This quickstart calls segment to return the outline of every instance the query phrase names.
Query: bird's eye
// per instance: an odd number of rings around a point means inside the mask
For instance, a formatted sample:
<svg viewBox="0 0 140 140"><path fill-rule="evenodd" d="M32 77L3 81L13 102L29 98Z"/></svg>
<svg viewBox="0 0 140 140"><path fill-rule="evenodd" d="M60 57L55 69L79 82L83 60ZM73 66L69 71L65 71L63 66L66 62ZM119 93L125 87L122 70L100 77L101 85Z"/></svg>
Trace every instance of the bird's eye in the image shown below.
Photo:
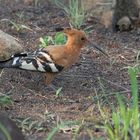
<svg viewBox="0 0 140 140"><path fill-rule="evenodd" d="M83 36L81 39L82 41L86 39L84 38Z"/></svg>

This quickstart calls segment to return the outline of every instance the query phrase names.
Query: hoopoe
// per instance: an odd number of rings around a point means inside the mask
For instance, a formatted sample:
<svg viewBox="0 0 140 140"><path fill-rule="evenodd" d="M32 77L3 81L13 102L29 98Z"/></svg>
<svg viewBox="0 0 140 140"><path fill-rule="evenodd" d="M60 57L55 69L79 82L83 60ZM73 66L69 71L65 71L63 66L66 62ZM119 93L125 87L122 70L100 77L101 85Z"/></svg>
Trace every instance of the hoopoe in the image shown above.
<svg viewBox="0 0 140 140"><path fill-rule="evenodd" d="M78 58L80 54L81 48L82 48L88 43L103 53L107 55L106 53L99 48L96 44L92 43L88 40L86 35L84 31L79 30L72 28L58 28L57 31L62 31L67 37L67 41L65 45L51 45L44 48L37 49L36 51L32 52L16 54L10 57L12 58L8 59L10 60L0 61L0 68L15 68L20 69L33 71L37 71L45 73L46 81L45 79L46 84L50 84L51 82L57 74L68 68L73 64L75 63Z"/></svg>

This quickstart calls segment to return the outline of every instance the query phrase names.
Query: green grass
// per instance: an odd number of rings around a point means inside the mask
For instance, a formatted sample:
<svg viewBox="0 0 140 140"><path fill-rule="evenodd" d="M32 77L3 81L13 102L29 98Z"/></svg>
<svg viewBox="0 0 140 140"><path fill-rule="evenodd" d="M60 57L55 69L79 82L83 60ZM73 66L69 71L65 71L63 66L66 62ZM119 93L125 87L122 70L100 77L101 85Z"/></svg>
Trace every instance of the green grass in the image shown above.
<svg viewBox="0 0 140 140"><path fill-rule="evenodd" d="M67 17L68 17L70 25L71 25L76 28L80 29L80 28L83 24L85 20L85 19L87 16L86 10L85 9L85 5L81 2L78 0L70 0L68 1L69 3L67 6L63 4L64 3L59 0L53 0L53 4L54 3L59 7L65 11Z"/></svg>
<svg viewBox="0 0 140 140"><path fill-rule="evenodd" d="M2 107L6 107L12 104L13 102L10 96L0 93L0 106Z"/></svg>
<svg viewBox="0 0 140 140"><path fill-rule="evenodd" d="M5 136L6 140L12 140L11 136L8 131L4 126L4 125L0 123L0 132Z"/></svg>
<svg viewBox="0 0 140 140"><path fill-rule="evenodd" d="M74 134L78 134L77 133L79 129L79 127L78 122L74 121L66 121L68 122L63 122L59 124L57 124L57 126L53 128L51 132L49 133L47 138L43 139L46 140L53 140L53 138L57 132L61 131L66 133L69 132L70 132ZM72 140L76 139L74 138L74 136Z"/></svg>
<svg viewBox="0 0 140 140"><path fill-rule="evenodd" d="M135 140L139 140L139 136L140 132L139 133L140 125L140 119L139 117L140 115L138 107L138 86L136 77L137 73L137 70L133 67L129 67L128 70L128 72L130 79L131 86L132 100L129 105L126 105L123 101L119 95L118 99L119 105L118 110L114 111L116 110L113 111L111 119L111 121L110 123L107 119L107 122L104 127L108 135L109 139L110 140L130 140L128 139Z"/></svg>
<svg viewBox="0 0 140 140"><path fill-rule="evenodd" d="M0 106L3 107L7 107L13 103L13 102L10 96L0 93ZM7 139L5 140L12 140L11 136L8 131L2 123L0 121L0 133L4 135L3 136Z"/></svg>
<svg viewBox="0 0 140 140"><path fill-rule="evenodd" d="M23 31L24 29L27 30L32 31L32 29L27 26L23 24L17 23L14 21L7 19L1 19L0 21L3 22L9 22L11 24L11 28L17 31L18 33Z"/></svg>
<svg viewBox="0 0 140 140"><path fill-rule="evenodd" d="M19 126L22 130L22 132L24 132L25 134L25 132L29 134L33 134L34 133L46 131L47 127L46 129L43 125L44 121L32 120L31 119L30 117L26 118L22 120L19 119L15 121L18 121Z"/></svg>
<svg viewBox="0 0 140 140"><path fill-rule="evenodd" d="M56 94L56 97L60 97L62 94L62 87L60 87L56 92L55 96Z"/></svg>

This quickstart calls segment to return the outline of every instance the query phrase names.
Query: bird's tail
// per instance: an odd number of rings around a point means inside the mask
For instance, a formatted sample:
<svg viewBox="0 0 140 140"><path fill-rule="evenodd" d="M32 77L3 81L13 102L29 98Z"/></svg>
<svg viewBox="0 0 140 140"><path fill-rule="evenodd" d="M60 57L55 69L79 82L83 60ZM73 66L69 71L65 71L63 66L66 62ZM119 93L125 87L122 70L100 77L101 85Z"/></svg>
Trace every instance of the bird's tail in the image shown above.
<svg viewBox="0 0 140 140"><path fill-rule="evenodd" d="M13 67L12 66L12 59L14 58L10 58L10 59L4 61L0 61L0 69L7 68Z"/></svg>
<svg viewBox="0 0 140 140"><path fill-rule="evenodd" d="M6 62L0 62L0 69L7 68L8 66Z"/></svg>
<svg viewBox="0 0 140 140"><path fill-rule="evenodd" d="M27 54L16 54L10 57L10 58L6 60L0 61L0 69L7 68L18 68L18 66L16 62L14 65L14 63L18 58L19 60L19 57L27 56Z"/></svg>

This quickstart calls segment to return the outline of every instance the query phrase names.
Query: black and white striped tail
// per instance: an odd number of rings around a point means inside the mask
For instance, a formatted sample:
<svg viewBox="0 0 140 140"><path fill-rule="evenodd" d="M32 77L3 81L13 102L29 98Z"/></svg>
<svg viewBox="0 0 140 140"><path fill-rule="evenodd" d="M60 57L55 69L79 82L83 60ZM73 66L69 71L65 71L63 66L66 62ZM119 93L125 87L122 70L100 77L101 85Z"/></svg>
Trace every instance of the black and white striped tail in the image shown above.
<svg viewBox="0 0 140 140"><path fill-rule="evenodd" d="M13 56L8 60L2 61L0 61L0 69L3 68L15 68L27 70L34 71L44 72L57 73L62 71L64 67L56 64L51 57L48 52L47 52L42 49L40 49L36 51L31 53L25 53L17 54Z"/></svg>

